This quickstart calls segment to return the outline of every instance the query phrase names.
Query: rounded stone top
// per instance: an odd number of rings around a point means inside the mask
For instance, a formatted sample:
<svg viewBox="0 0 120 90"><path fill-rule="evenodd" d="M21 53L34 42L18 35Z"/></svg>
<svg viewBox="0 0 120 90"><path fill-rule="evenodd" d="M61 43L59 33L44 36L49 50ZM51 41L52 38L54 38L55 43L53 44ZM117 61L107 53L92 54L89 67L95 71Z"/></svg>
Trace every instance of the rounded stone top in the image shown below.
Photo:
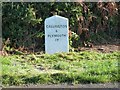
<svg viewBox="0 0 120 90"><path fill-rule="evenodd" d="M44 19L46 20L57 19L59 19L67 20L69 19L58 15L53 15L55 16L52 16L48 18Z"/></svg>

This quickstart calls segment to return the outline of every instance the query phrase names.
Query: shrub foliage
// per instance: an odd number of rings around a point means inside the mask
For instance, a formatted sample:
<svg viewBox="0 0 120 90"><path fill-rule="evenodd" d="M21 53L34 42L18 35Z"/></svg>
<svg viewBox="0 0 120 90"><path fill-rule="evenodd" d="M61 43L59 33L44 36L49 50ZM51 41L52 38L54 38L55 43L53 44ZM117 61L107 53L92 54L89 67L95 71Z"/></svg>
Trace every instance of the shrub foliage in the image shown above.
<svg viewBox="0 0 120 90"><path fill-rule="evenodd" d="M119 24L120 23L118 19L119 19L119 11L120 7L119 3L110 2L104 3L100 3L94 2L96 3L84 2L86 3L73 2L67 3L69 2L38 2L34 3L16 2L11 2L7 3L2 3L2 22L3 38L3 42L5 42L9 37L9 41L8 46L21 50L25 49L26 50L28 49L33 51L42 50L44 49L44 20L49 17L55 14L56 14L60 15L69 19L69 24L70 30L77 34L79 34L78 32L78 28L79 26L78 21L80 22L81 26L81 28L88 28L91 36L94 35L99 32L103 33L110 36L108 37L111 37L120 38ZM75 38L71 38L73 46L77 43L75 42L80 42L80 40ZM89 40L94 38L89 37L91 38Z"/></svg>

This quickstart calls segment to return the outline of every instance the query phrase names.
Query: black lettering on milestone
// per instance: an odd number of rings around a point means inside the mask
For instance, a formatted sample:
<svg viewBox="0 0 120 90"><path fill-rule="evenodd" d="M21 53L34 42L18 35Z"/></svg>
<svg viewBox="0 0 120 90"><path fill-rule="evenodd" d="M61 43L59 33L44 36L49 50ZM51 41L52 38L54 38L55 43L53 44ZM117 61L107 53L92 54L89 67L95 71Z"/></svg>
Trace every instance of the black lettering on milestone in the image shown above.
<svg viewBox="0 0 120 90"><path fill-rule="evenodd" d="M57 37L57 35L54 35L54 37Z"/></svg>
<svg viewBox="0 0 120 90"><path fill-rule="evenodd" d="M67 28L67 25L46 25L46 28Z"/></svg>
<svg viewBox="0 0 120 90"><path fill-rule="evenodd" d="M46 25L46 28L48 28L48 25Z"/></svg>
<svg viewBox="0 0 120 90"><path fill-rule="evenodd" d="M51 35L48 35L48 37L51 37Z"/></svg>
<svg viewBox="0 0 120 90"><path fill-rule="evenodd" d="M49 35L47 36L51 38L54 37L66 37L66 34L54 34L53 35Z"/></svg>
<svg viewBox="0 0 120 90"><path fill-rule="evenodd" d="M57 29L56 32L58 32Z"/></svg>
<svg viewBox="0 0 120 90"><path fill-rule="evenodd" d="M65 33L64 36L65 37L66 37Z"/></svg>
<svg viewBox="0 0 120 90"><path fill-rule="evenodd" d="M54 37L54 35L51 36Z"/></svg>

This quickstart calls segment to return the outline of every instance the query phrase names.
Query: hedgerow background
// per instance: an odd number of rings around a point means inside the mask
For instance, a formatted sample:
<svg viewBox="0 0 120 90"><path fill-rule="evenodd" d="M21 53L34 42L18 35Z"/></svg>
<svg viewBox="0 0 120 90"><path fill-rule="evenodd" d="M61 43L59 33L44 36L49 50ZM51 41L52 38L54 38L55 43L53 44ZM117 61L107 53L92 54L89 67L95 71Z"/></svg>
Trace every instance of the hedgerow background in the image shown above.
<svg viewBox="0 0 120 90"><path fill-rule="evenodd" d="M8 50L9 51L15 49L17 49L21 51L31 51L33 52L43 50L44 52L44 23L45 19L51 16L55 13L56 13L61 16L65 17L69 19L69 24L70 30L74 32L75 33L71 35L77 35L78 33L78 20L80 16L84 17L82 28L89 28L90 38L89 40L94 43L95 42L101 43L101 40L103 40L103 38L107 40L110 40L114 38L120 38L120 33L119 26L120 22L119 18L120 16L119 11L120 13L120 7L119 3L109 2L100 3L94 2L95 3L86 2L82 3L76 2L50 2L38 2L34 3L28 2L11 2L5 3L7 2L3 3L2 4L2 29L3 45L3 49L7 51ZM72 47L76 46L80 45L77 43L82 42L74 36L73 36L71 45Z"/></svg>

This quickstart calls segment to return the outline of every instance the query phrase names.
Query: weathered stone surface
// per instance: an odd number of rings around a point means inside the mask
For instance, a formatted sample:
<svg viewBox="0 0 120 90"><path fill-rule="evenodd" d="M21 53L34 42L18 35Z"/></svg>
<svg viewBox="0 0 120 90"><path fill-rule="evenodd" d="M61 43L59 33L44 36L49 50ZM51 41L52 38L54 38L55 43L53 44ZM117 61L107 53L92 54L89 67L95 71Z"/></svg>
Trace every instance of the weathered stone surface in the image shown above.
<svg viewBox="0 0 120 90"><path fill-rule="evenodd" d="M69 26L68 25L68 19L57 15L50 17L45 20L45 52L49 54L52 54L62 52L69 52L69 45L68 30Z"/></svg>

